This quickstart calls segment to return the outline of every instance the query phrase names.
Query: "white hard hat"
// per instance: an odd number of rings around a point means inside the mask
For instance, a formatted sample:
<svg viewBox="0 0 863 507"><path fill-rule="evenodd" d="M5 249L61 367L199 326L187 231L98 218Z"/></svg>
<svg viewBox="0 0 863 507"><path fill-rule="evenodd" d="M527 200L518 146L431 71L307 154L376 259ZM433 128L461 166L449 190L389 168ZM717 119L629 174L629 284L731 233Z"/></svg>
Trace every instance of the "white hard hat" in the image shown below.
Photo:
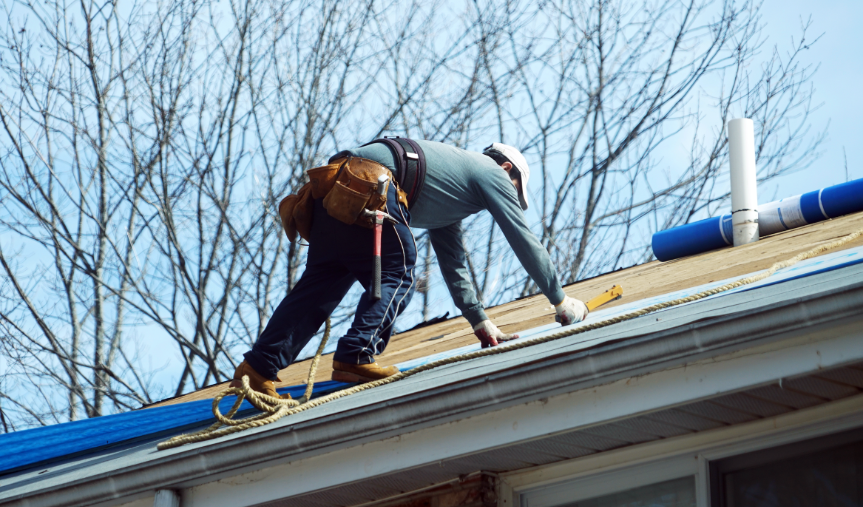
<svg viewBox="0 0 863 507"><path fill-rule="evenodd" d="M494 143L483 150L483 154L490 155L497 155L503 157L512 164L514 168L518 170L521 178L521 185L518 193L521 207L525 210L528 209L527 187L530 174L530 170L526 160L519 150L511 146L500 143Z"/></svg>

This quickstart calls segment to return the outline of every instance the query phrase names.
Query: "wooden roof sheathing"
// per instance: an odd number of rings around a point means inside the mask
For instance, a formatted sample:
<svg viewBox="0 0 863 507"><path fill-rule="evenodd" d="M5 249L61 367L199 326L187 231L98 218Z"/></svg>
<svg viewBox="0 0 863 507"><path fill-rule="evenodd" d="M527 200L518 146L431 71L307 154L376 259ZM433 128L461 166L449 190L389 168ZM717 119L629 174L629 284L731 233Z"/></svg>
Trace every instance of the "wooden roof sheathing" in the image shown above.
<svg viewBox="0 0 863 507"><path fill-rule="evenodd" d="M819 245L833 241L863 228L863 212L813 224L763 238L759 242L736 248L727 248L681 259L665 262L655 261L605 274L563 287L567 295L586 301L615 285L621 285L625 291L623 299L609 303L610 307L748 274L769 268L773 263L784 260ZM473 344L476 339L466 319L458 317L439 323L394 335L384 353L377 360L382 364L396 364ZM540 294L487 309L486 313L500 329L507 333L514 333L554 323L554 310L546 298ZM275 386L280 388L305 383L308 375L310 359L293 364L279 373L280 382ZM227 386L225 382L152 405L152 407L212 398ZM332 372L331 360L325 357L319 365L316 382L329 380ZM842 247L847 249L863 245L862 237Z"/></svg>

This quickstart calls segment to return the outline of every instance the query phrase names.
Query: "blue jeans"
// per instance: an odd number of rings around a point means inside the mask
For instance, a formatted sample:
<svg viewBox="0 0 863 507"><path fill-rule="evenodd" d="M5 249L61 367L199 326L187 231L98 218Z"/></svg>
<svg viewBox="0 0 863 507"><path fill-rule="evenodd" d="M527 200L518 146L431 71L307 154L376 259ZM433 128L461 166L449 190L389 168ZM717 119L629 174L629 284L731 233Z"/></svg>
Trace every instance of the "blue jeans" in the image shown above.
<svg viewBox="0 0 863 507"><path fill-rule="evenodd" d="M322 199L316 200L306 267L298 283L276 308L265 329L251 350L244 355L246 360L257 372L270 379L275 379L279 370L289 366L338 305L355 282L359 281L365 290L360 299L352 326L339 341L334 360L352 364L369 364L374 362L374 356L383 352L391 336L396 318L408 305L415 289L413 271L416 261L416 246L409 228L410 216L406 208L398 204L395 186L391 184L388 194L387 210L399 223L384 222L381 249L381 299L373 302L369 297L373 273L373 230L355 225L348 225L329 216L322 204Z"/></svg>

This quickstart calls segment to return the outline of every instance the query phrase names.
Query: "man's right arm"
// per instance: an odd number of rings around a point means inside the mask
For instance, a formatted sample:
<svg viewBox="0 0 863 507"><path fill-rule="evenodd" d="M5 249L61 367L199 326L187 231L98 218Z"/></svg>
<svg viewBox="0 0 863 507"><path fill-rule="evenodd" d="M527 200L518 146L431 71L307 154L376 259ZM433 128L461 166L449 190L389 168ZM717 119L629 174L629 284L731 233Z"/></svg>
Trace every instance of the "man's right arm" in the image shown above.
<svg viewBox="0 0 863 507"><path fill-rule="evenodd" d="M461 223L457 222L446 227L429 230L429 236L445 281L455 304L473 327L488 319L484 311L483 305L478 301L468 270Z"/></svg>

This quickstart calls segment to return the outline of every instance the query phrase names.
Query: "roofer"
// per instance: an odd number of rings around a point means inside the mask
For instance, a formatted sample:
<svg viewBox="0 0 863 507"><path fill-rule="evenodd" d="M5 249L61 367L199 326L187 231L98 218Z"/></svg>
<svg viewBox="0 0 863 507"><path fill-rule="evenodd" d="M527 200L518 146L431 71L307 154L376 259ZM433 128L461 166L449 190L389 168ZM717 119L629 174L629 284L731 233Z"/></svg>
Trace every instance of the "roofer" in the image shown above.
<svg viewBox="0 0 863 507"><path fill-rule="evenodd" d="M357 280L366 290L358 305L351 328L339 341L333 360L333 381L364 382L391 376L399 371L395 366L379 366L373 357L383 352L391 336L395 319L407 306L416 287L413 271L416 260L416 246L410 227L427 229L450 295L485 348L518 336L502 333L488 317L476 295L468 273L461 220L480 211L488 210L533 281L555 307L558 321L565 325L581 321L587 313L586 305L564 293L548 253L529 228L523 212L528 208L527 185L530 173L526 160L516 148L499 143L491 144L482 154L430 141L414 141L402 138L384 138L334 155L327 166L307 171L311 182L296 195L287 197L279 207L287 235L293 240L297 232L309 242L306 268L300 280L275 310L266 327L234 375L236 387L244 374L249 375L252 388L276 396L274 385L279 370L291 364ZM386 210L377 216L380 244L373 249L376 210ZM380 266L379 298L375 298L376 261ZM381 229L381 215L388 215Z"/></svg>

